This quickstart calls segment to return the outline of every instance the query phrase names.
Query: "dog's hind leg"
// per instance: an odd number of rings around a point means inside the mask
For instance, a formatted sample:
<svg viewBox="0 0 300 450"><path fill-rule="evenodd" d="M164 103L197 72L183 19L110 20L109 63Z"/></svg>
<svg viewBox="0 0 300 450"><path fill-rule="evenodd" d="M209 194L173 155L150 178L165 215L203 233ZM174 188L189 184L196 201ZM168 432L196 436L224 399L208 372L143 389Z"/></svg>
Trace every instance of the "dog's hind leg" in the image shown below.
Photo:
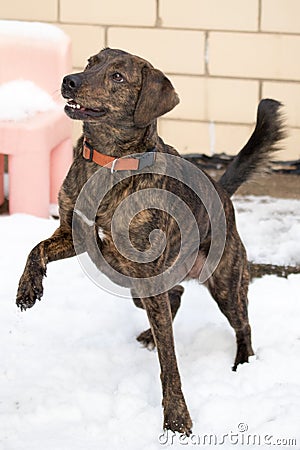
<svg viewBox="0 0 300 450"><path fill-rule="evenodd" d="M251 343L251 330L248 317L248 300L247 296L249 280L249 275L246 258L241 259L237 257L236 261L231 261L232 265L225 261L221 261L219 266L208 281L208 287L211 294L235 331L236 335L237 351L235 361L232 370L236 371L238 365L248 362L249 356L254 354Z"/></svg>
<svg viewBox="0 0 300 450"><path fill-rule="evenodd" d="M181 302L181 297L184 291L184 287L177 285L169 291L168 294L170 305L171 310L172 320L173 321L180 306ZM155 347L155 344L151 328L143 332L137 337L137 341L142 343L144 347L145 347L151 350ZM134 296L134 294L132 291L134 304L139 308L145 309L144 308L143 304L140 298Z"/></svg>
<svg viewBox="0 0 300 450"><path fill-rule="evenodd" d="M181 388L181 382L176 359L174 344L172 325L172 316L168 294L164 293L156 296L141 299L142 303L147 314L157 348L161 371L161 377L163 396L164 420L164 428L189 435L191 432L192 423Z"/></svg>
<svg viewBox="0 0 300 450"><path fill-rule="evenodd" d="M41 298L43 294L43 286L42 284L43 278L46 274L46 267L49 262L70 257L75 256L75 252L73 244L72 231L69 227L59 227L50 238L41 242L33 248L28 257L24 271L20 279L18 289L16 303L23 311L31 307L35 304L36 300Z"/></svg>

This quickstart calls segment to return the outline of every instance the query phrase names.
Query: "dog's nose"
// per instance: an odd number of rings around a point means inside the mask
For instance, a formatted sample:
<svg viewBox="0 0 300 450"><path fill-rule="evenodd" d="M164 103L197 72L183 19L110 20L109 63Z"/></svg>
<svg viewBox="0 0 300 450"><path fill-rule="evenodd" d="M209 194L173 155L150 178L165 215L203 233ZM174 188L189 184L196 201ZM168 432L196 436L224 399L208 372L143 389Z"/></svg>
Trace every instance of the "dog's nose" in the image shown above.
<svg viewBox="0 0 300 450"><path fill-rule="evenodd" d="M62 81L63 87L68 88L68 90L74 91L78 89L81 86L82 82L81 77L80 77L76 74L71 74L73 75L68 75L63 78L63 83Z"/></svg>

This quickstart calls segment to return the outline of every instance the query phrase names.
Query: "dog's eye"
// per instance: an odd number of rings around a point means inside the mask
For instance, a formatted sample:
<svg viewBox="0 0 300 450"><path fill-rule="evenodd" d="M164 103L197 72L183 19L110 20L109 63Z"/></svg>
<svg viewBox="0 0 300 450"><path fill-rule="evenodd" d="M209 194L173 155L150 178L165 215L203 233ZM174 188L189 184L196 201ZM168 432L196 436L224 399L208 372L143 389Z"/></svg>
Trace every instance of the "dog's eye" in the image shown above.
<svg viewBox="0 0 300 450"><path fill-rule="evenodd" d="M112 77L113 81L116 82L120 83L124 82L124 77L119 73L117 72L113 74Z"/></svg>

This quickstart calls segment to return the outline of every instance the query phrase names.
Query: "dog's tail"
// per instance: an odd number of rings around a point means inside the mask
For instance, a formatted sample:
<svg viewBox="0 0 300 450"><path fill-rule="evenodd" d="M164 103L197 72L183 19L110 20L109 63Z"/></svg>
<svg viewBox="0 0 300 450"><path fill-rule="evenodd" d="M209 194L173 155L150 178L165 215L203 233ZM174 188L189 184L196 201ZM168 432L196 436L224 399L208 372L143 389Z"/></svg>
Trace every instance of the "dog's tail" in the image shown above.
<svg viewBox="0 0 300 450"><path fill-rule="evenodd" d="M243 148L233 160L219 181L222 186L230 196L245 182L250 179L253 175L266 166L275 151L280 150L278 143L286 136L283 117L280 110L282 105L280 102L270 99L265 99L260 101L258 108L256 125L254 131L249 140Z"/></svg>

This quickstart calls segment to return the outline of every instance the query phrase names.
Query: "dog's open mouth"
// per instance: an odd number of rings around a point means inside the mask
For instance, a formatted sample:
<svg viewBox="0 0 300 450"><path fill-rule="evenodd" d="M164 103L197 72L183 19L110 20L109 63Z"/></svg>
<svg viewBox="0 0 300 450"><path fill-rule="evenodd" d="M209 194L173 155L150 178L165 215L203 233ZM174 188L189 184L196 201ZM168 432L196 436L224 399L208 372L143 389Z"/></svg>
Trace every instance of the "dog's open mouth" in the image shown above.
<svg viewBox="0 0 300 450"><path fill-rule="evenodd" d="M104 108L91 108L85 107L79 104L74 100L72 99L68 99L66 105L64 109L66 113L70 118L74 119L83 120L89 118L94 118L101 117L107 113L107 110Z"/></svg>

